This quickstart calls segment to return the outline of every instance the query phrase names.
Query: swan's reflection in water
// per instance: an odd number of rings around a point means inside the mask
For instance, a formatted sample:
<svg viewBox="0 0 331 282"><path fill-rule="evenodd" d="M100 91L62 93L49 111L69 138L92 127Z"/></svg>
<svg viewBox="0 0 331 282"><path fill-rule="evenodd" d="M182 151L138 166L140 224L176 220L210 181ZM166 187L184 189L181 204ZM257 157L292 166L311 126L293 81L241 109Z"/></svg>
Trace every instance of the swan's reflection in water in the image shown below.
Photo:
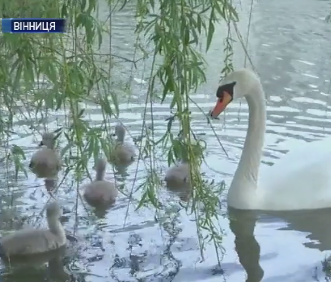
<svg viewBox="0 0 331 282"><path fill-rule="evenodd" d="M260 257L260 246L257 241L254 235L254 231L257 217L256 211L246 211L238 210L228 207L228 214L230 222L230 230L234 233L235 237L235 248L239 258L240 263L244 268L247 274L247 282L256 282L261 281L264 275L264 272L259 263Z"/></svg>
<svg viewBox="0 0 331 282"><path fill-rule="evenodd" d="M125 181L128 176L129 176L128 169L131 164L133 164L133 161L128 164L124 165L122 164L118 164L114 163L113 166L113 172L115 172L115 174L116 180L121 181Z"/></svg>
<svg viewBox="0 0 331 282"><path fill-rule="evenodd" d="M292 230L302 232L303 234L307 233L306 237L309 241L302 244L307 248L323 251L331 250L331 209L308 210L294 211L283 211L279 212L269 211L245 211L228 208L228 214L230 222L230 228L235 236L235 248L241 264L245 270L247 275L247 282L261 282L264 276L264 271L260 264L260 246L254 235L254 230L257 222L263 223L267 223L285 221L288 226L277 229L287 231ZM281 279L286 280L286 275Z"/></svg>

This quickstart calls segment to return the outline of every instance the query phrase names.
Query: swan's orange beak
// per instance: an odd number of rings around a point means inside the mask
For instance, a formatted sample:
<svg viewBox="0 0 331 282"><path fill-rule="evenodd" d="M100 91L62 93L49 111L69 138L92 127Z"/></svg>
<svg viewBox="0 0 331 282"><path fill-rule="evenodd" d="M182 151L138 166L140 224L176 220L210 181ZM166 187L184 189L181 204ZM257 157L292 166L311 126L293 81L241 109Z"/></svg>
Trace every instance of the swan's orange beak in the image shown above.
<svg viewBox="0 0 331 282"><path fill-rule="evenodd" d="M230 94L228 92L224 91L223 92L223 97L218 99L218 100L214 108L211 112L211 117L213 118L217 118L224 110L227 106L232 100L232 98Z"/></svg>

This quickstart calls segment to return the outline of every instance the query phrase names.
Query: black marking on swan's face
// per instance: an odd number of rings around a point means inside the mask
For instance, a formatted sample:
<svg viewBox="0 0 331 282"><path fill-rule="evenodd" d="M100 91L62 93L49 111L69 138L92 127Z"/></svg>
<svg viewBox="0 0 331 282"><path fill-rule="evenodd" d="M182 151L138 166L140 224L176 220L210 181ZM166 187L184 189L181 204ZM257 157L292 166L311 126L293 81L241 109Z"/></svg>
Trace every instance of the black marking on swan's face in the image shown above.
<svg viewBox="0 0 331 282"><path fill-rule="evenodd" d="M236 84L236 82L233 82L225 84L219 86L216 93L217 98L219 98L222 102L224 95L224 93L226 93L230 95L233 100L234 96L234 87Z"/></svg>
<svg viewBox="0 0 331 282"><path fill-rule="evenodd" d="M233 82L225 84L219 86L216 93L217 98L218 98L213 110L211 111L210 112L210 116L213 118L218 118L218 117L225 109L229 103L231 103L234 97L234 87L236 84L236 82Z"/></svg>

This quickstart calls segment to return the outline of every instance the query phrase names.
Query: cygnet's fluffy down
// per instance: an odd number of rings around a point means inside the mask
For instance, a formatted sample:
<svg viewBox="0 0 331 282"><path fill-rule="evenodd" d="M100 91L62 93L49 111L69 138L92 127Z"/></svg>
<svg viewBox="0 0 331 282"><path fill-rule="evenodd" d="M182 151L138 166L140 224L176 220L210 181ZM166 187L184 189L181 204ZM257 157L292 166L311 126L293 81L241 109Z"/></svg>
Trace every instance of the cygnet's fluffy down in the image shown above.
<svg viewBox="0 0 331 282"><path fill-rule="evenodd" d="M55 136L51 133L44 133L42 137L42 141L40 142L39 146L46 146L41 148L36 152L32 156L29 166L33 173L35 173L38 178L52 178L56 177L61 168L62 164L61 157L55 149Z"/></svg>
<svg viewBox="0 0 331 282"><path fill-rule="evenodd" d="M44 253L58 249L66 244L66 237L65 232L62 225L59 220L59 218L61 215L61 210L57 202L52 202L47 205L46 213L49 229L25 229L14 232L0 239L0 255L4 257L24 256L29 255L36 255Z"/></svg>
<svg viewBox="0 0 331 282"><path fill-rule="evenodd" d="M164 179L167 184L167 186L173 187L172 190L176 190L176 188L181 189L183 185L188 185L190 180L189 173L189 168L190 170L189 164L185 163L180 163L182 164L175 165L169 168L169 169L166 174Z"/></svg>
<svg viewBox="0 0 331 282"><path fill-rule="evenodd" d="M117 164L124 165L129 164L135 160L136 154L134 146L126 142L124 142L126 131L124 126L120 123L118 123L115 127L115 134L114 134L117 138L116 142L115 147L112 153L113 155L111 156Z"/></svg>
<svg viewBox="0 0 331 282"><path fill-rule="evenodd" d="M96 179L89 184L85 185L84 190L84 195L83 193L85 199L88 204L94 207L106 207L114 204L118 195L118 191L114 183L104 180L104 176L106 168L107 163L105 159L98 159L95 165L96 173Z"/></svg>
<svg viewBox="0 0 331 282"><path fill-rule="evenodd" d="M190 177L190 168L188 163L181 163L171 167L167 172L164 179L166 183L168 190L174 192L179 193L180 199L187 202L190 197L191 190Z"/></svg>

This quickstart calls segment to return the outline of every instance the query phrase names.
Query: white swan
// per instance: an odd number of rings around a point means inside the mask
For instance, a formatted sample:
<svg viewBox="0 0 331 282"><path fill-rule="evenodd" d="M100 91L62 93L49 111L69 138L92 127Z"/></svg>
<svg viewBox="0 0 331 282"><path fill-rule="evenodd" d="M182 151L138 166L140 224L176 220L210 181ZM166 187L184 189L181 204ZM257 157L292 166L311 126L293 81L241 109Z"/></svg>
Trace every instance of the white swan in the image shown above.
<svg viewBox="0 0 331 282"><path fill-rule="evenodd" d="M228 205L238 209L255 210L289 210L312 209L331 207L331 139L329 138L306 144L289 153L270 167L263 167L266 171L259 177L259 169L264 139L266 118L265 101L265 95L261 84L256 74L246 68L231 73L223 80L217 91L218 102L210 114L214 119L224 110L231 101L238 98L245 97L249 107L249 125L241 158L228 192Z"/></svg>

